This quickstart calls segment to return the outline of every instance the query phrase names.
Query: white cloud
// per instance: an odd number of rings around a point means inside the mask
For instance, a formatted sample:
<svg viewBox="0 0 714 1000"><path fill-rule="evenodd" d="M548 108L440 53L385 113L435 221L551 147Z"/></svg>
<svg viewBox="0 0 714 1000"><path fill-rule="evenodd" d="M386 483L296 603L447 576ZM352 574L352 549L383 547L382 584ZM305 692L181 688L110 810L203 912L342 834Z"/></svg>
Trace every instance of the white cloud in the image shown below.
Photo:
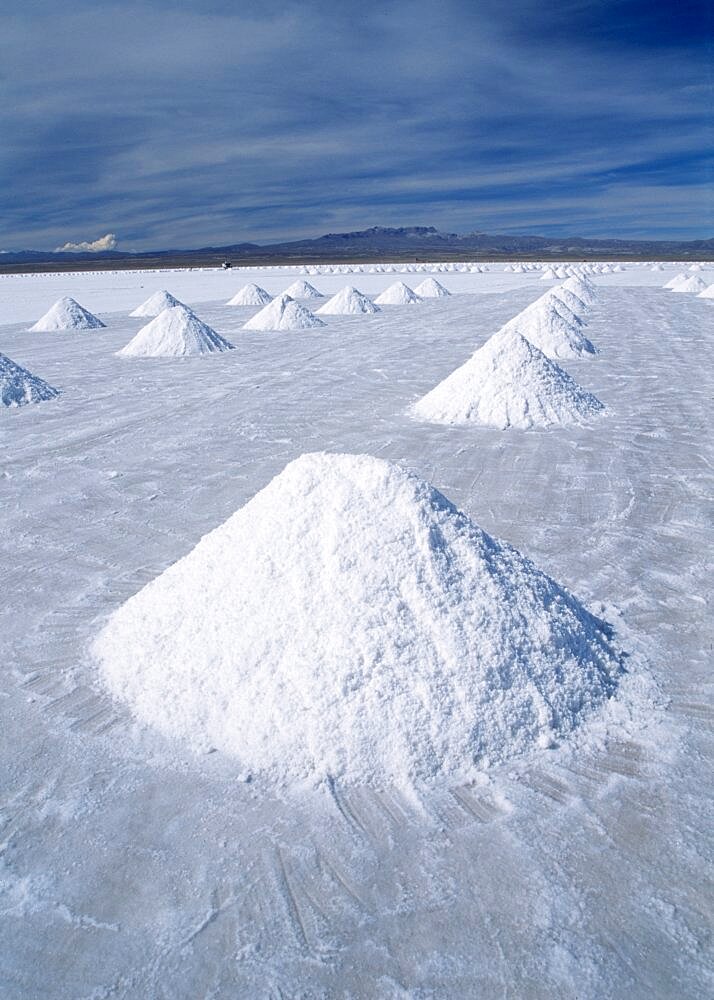
<svg viewBox="0 0 714 1000"><path fill-rule="evenodd" d="M91 242L84 241L76 243L68 242L61 246L56 248L56 252L67 252L71 251L78 252L98 252L116 249L117 243L116 235L109 233L104 236L97 239Z"/></svg>

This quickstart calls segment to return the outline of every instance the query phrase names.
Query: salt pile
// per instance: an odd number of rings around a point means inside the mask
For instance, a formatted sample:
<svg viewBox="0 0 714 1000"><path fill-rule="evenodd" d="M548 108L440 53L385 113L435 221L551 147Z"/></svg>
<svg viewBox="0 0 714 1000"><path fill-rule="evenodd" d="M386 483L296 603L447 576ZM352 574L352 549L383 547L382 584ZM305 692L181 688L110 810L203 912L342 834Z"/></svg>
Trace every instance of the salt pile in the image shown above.
<svg viewBox="0 0 714 1000"><path fill-rule="evenodd" d="M346 286L317 310L317 314L334 315L372 314L380 311L379 306L375 305L369 298L352 286Z"/></svg>
<svg viewBox="0 0 714 1000"><path fill-rule="evenodd" d="M132 317L143 318L156 317L166 309L185 305L165 290L160 290L155 293L128 315Z"/></svg>
<svg viewBox="0 0 714 1000"><path fill-rule="evenodd" d="M401 281L397 281L391 285L373 300L379 305L392 305L419 304L422 300L411 288Z"/></svg>
<svg viewBox="0 0 714 1000"><path fill-rule="evenodd" d="M121 357L182 357L232 350L234 346L204 323L187 307L180 305L165 310L141 329L129 343L116 354Z"/></svg>
<svg viewBox="0 0 714 1000"><path fill-rule="evenodd" d="M571 313L580 319L589 310L589 304L570 290L563 284L555 287L548 293L567 307Z"/></svg>
<svg viewBox="0 0 714 1000"><path fill-rule="evenodd" d="M574 294L588 305L592 305L596 300L597 294L595 285L583 275L578 276L572 276L562 283L561 287Z"/></svg>
<svg viewBox="0 0 714 1000"><path fill-rule="evenodd" d="M579 325L566 318L557 301L552 297L546 295L532 304L504 325L503 329L517 332L550 358L572 358L597 353L594 345L585 337Z"/></svg>
<svg viewBox="0 0 714 1000"><path fill-rule="evenodd" d="M30 328L30 332L40 332L79 329L93 329L104 328L105 324L70 297L62 297Z"/></svg>
<svg viewBox="0 0 714 1000"><path fill-rule="evenodd" d="M321 327L326 324L306 308L293 300L287 293L283 293L268 304L246 323L243 328L249 330L272 331L278 331L302 329Z"/></svg>
<svg viewBox="0 0 714 1000"><path fill-rule="evenodd" d="M680 272L663 285L664 289L673 289L677 288L680 284L688 280L688 276L685 272Z"/></svg>
<svg viewBox="0 0 714 1000"><path fill-rule="evenodd" d="M481 424L504 429L511 427L525 429L584 423L604 408L597 398L583 389L562 369L519 333L504 328L489 339L470 359L412 406L411 414L418 419L429 422L452 425Z"/></svg>
<svg viewBox="0 0 714 1000"><path fill-rule="evenodd" d="M706 287L706 282L698 275L695 274L680 282L671 290L676 293L697 293L704 290Z"/></svg>
<svg viewBox="0 0 714 1000"><path fill-rule="evenodd" d="M298 280L289 287L284 293L294 299L303 299L320 298L324 297L322 293L317 290L313 285L303 280Z"/></svg>
<svg viewBox="0 0 714 1000"><path fill-rule="evenodd" d="M14 407L48 400L59 396L59 391L0 352L0 401L4 406Z"/></svg>
<svg viewBox="0 0 714 1000"><path fill-rule="evenodd" d="M414 290L415 294L422 298L432 298L447 297L451 294L442 284L432 277L429 277L419 284Z"/></svg>
<svg viewBox="0 0 714 1000"><path fill-rule="evenodd" d="M268 303L272 300L272 296L264 289L254 283L248 283L241 288L227 303L227 305L241 306L264 305Z"/></svg>
<svg viewBox="0 0 714 1000"><path fill-rule="evenodd" d="M714 298L714 284L711 284L698 293L697 297L702 298Z"/></svg>
<svg viewBox="0 0 714 1000"><path fill-rule="evenodd" d="M606 625L513 548L490 537L424 480L372 456L304 454L190 552L117 609L92 647L106 685L143 722L202 751L213 748L238 758L243 769L277 781L336 778L348 783L409 783L434 777L466 778L475 767L491 764L564 737L614 692L619 665Z"/></svg>

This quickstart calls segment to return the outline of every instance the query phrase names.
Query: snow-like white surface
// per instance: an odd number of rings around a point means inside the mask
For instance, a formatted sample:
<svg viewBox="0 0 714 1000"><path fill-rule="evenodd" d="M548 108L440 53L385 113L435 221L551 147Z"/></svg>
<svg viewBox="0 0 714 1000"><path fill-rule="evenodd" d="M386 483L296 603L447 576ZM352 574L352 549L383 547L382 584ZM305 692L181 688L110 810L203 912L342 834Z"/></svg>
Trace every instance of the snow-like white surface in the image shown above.
<svg viewBox="0 0 714 1000"><path fill-rule="evenodd" d="M30 332L43 332L69 330L81 330L102 328L106 325L71 297L62 297L30 328Z"/></svg>
<svg viewBox="0 0 714 1000"><path fill-rule="evenodd" d="M714 378L711 302L660 288L684 264L590 275L597 291L586 331L601 351L594 359L568 361L568 372L608 404L602 421L540 433L518 434L478 425L458 427L416 422L405 411L543 291L539 270L507 274L501 266L423 264L418 274L447 275L452 297L362 318L333 317L325 329L254 337L240 329L254 309L224 305L238 285L251 280L277 295L300 269L206 270L0 276L0 349L63 391L47 404L0 409L2 509L3 623L0 633L0 990L5 1000L90 998L203 997L488 997L668 999L712 994L708 869L712 850L711 549L714 440L709 430ZM536 750L467 784L449 785L409 798L396 788L350 790L338 782L282 800L218 752L196 758L182 745L139 728L107 697L87 652L110 615L230 516L299 454L321 450L372 454L415 470L489 533L508 540L615 627L617 644L630 653L619 692L558 748ZM168 288L238 347L210 364L131 364L113 355L139 328L126 314L157 288ZM27 325L61 295L72 295L107 322L100 336L27 334ZM319 269L318 288L333 295L349 280L371 297L406 269L386 263L352 277ZM705 261L701 275L712 284L714 269Z"/></svg>
<svg viewBox="0 0 714 1000"><path fill-rule="evenodd" d="M293 283L286 289L284 293L294 299L314 299L324 297L322 293L310 283L302 279Z"/></svg>
<svg viewBox="0 0 714 1000"><path fill-rule="evenodd" d="M429 277L415 287L414 292L421 298L434 298L447 297L451 294L438 280L433 277Z"/></svg>
<svg viewBox="0 0 714 1000"><path fill-rule="evenodd" d="M253 282L243 286L227 303L228 305L243 306L264 305L270 302L272 297L267 291Z"/></svg>
<svg viewBox="0 0 714 1000"><path fill-rule="evenodd" d="M595 347L582 331L581 324L564 303L560 303L556 297L547 293L518 314L506 323L503 329L518 332L551 359L570 359L597 352Z"/></svg>
<svg viewBox="0 0 714 1000"><path fill-rule="evenodd" d="M187 307L180 305L165 310L143 327L138 332L117 354L121 357L182 357L226 351L233 349L233 345L202 321Z"/></svg>
<svg viewBox="0 0 714 1000"><path fill-rule="evenodd" d="M373 300L379 305L394 305L417 304L423 300L407 285L403 281L398 281L390 285Z"/></svg>
<svg viewBox="0 0 714 1000"><path fill-rule="evenodd" d="M0 352L0 403L7 407L15 407L51 399L59 395L59 391Z"/></svg>
<svg viewBox="0 0 714 1000"><path fill-rule="evenodd" d="M379 306L375 305L369 298L353 286L346 286L316 310L317 314L332 315L348 315L371 314L381 311Z"/></svg>
<svg viewBox="0 0 714 1000"><path fill-rule="evenodd" d="M540 428L586 422L603 409L602 402L579 386L565 371L517 332L506 327L489 339L471 358L413 406L412 411L417 419L446 424L483 424L503 429L511 427L523 429Z"/></svg>
<svg viewBox="0 0 714 1000"><path fill-rule="evenodd" d="M326 325L308 309L289 297L285 292L274 299L248 321L243 328L247 330L268 331L281 331L307 329L319 327Z"/></svg>
<svg viewBox="0 0 714 1000"><path fill-rule="evenodd" d="M183 305L182 303L166 290L159 290L147 299L129 314L131 317L140 318L149 318L158 316L164 310Z"/></svg>

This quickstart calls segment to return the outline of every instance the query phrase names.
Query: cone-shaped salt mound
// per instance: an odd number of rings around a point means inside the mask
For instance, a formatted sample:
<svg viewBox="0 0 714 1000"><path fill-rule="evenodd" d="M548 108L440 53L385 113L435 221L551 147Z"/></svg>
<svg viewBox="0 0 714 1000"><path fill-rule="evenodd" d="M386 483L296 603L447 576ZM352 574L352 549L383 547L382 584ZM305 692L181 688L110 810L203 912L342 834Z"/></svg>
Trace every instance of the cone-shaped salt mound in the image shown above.
<svg viewBox="0 0 714 1000"><path fill-rule="evenodd" d="M688 275L684 272L680 272L663 285L664 289L673 289L677 287L688 279Z"/></svg>
<svg viewBox="0 0 714 1000"><path fill-rule="evenodd" d="M155 317L165 310L178 306L186 306L164 289L155 293L129 314L132 317L141 318L145 318Z"/></svg>
<svg viewBox="0 0 714 1000"><path fill-rule="evenodd" d="M590 308L589 304L563 285L560 285L550 290L549 295L559 301L577 318L581 321Z"/></svg>
<svg viewBox="0 0 714 1000"><path fill-rule="evenodd" d="M294 299L303 299L320 298L324 297L322 293L317 290L313 285L303 280L298 280L291 285L284 293Z"/></svg>
<svg viewBox="0 0 714 1000"><path fill-rule="evenodd" d="M30 332L39 332L78 329L96 329L105 327L104 323L85 309L71 297L62 297L30 328Z"/></svg>
<svg viewBox="0 0 714 1000"><path fill-rule="evenodd" d="M451 294L442 284L431 276L420 283L414 290L415 294L422 298L430 298L447 297Z"/></svg>
<svg viewBox="0 0 714 1000"><path fill-rule="evenodd" d="M704 290L706 287L706 283L699 275L695 274L671 288L674 293L697 293Z"/></svg>
<svg viewBox="0 0 714 1000"><path fill-rule="evenodd" d="M317 314L334 315L372 314L381 311L369 298L352 286L346 286L317 310Z"/></svg>
<svg viewBox="0 0 714 1000"><path fill-rule="evenodd" d="M248 330L277 331L304 329L325 326L323 322L308 309L290 298L287 293L283 293L268 304L246 323L243 328Z"/></svg>
<svg viewBox="0 0 714 1000"><path fill-rule="evenodd" d="M714 298L714 284L711 284L702 291L698 293L697 297L702 298Z"/></svg>
<svg viewBox="0 0 714 1000"><path fill-rule="evenodd" d="M506 324L502 329L516 331L550 358L572 358L596 353L595 347L582 333L581 326L566 318L558 302L551 297L543 297L524 310Z"/></svg>
<svg viewBox="0 0 714 1000"><path fill-rule="evenodd" d="M522 336L505 328L493 336L463 365L412 406L411 413L415 418L429 422L454 425L481 424L506 429L513 427L523 429L584 423L605 407L597 398L583 389L562 369Z"/></svg>
<svg viewBox="0 0 714 1000"><path fill-rule="evenodd" d="M128 344L116 354L121 357L182 357L224 351L233 349L233 345L200 320L191 310L184 306L176 306L166 310L142 328Z"/></svg>
<svg viewBox="0 0 714 1000"><path fill-rule="evenodd" d="M367 456L308 454L295 461L239 511L116 611L93 646L106 685L144 722L201 750L212 747L239 758L242 766L277 780L332 777L355 783L409 782L436 776L466 777L476 766L499 761L567 734L614 691L620 666L606 626L516 550L488 536L426 482L386 462Z"/></svg>
<svg viewBox="0 0 714 1000"><path fill-rule="evenodd" d="M565 281L560 287L573 293L587 305L591 305L596 301L597 293L596 286L588 279L583 275L578 276L572 276Z"/></svg>
<svg viewBox="0 0 714 1000"><path fill-rule="evenodd" d="M227 303L229 305L239 306L258 305L265 305L271 301L272 297L266 290L254 283L248 283L241 288Z"/></svg>
<svg viewBox="0 0 714 1000"><path fill-rule="evenodd" d="M401 281L397 281L391 285L373 300L379 305L393 305L416 304L422 301L420 297L411 288Z"/></svg>
<svg viewBox="0 0 714 1000"><path fill-rule="evenodd" d="M39 402L57 397L59 391L0 352L0 401L4 406L13 407Z"/></svg>

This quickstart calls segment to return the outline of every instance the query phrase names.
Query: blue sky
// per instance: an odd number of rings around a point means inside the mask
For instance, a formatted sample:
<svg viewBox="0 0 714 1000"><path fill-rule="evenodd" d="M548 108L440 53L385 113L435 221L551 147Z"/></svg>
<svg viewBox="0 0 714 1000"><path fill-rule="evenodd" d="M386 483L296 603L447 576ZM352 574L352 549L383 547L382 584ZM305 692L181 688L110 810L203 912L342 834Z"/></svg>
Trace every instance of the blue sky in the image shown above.
<svg viewBox="0 0 714 1000"><path fill-rule="evenodd" d="M184 247L301 237L378 225L434 225L447 231L669 238L714 237L713 8L709 0L674 4L617 0L562 0L547 6L540 0L437 0L383 3L196 0L192 2L73 0L71 5L32 0L20 5L0 0L3 27L0 37L0 248L48 248L116 233L121 249Z"/></svg>

